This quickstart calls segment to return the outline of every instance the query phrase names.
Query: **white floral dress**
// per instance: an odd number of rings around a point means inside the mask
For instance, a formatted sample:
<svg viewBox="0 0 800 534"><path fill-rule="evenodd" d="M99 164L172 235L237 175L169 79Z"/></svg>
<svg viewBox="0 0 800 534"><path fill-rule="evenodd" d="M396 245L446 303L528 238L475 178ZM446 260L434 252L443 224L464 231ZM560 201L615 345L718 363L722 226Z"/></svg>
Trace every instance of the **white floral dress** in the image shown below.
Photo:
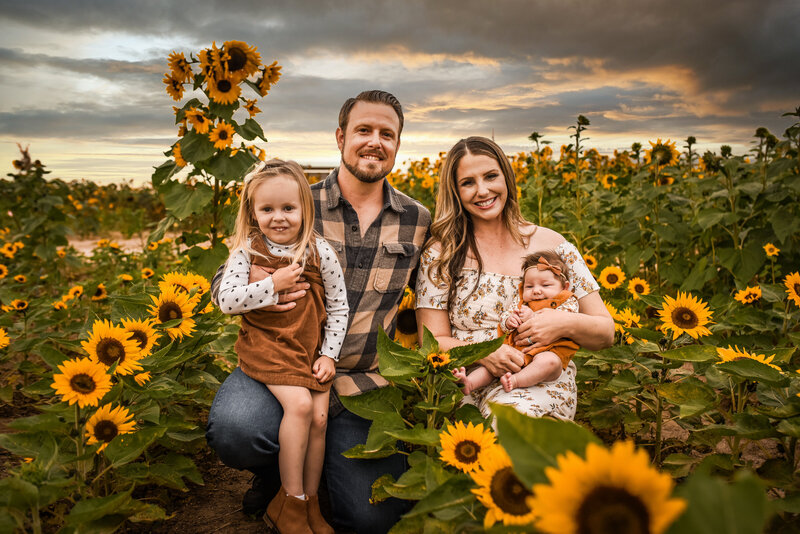
<svg viewBox="0 0 800 534"><path fill-rule="evenodd" d="M449 310L452 336L458 340L474 343L496 338L501 314L518 305L518 290L522 277L482 271L479 280L477 269L463 268L461 278L457 281L456 306ZM497 379L490 384L473 392L465 398L464 402L476 405L485 417L490 417L489 403L493 402L513 407L522 413L535 417L547 415L564 420L573 420L577 403L576 368L571 361L558 379L528 387L505 392ZM421 256L416 292L416 307L448 310L447 301L448 287L429 278L430 264L439 253L428 248ZM577 248L569 242L563 242L554 250L570 269L570 289L579 300L599 288ZM470 294L477 280L479 286Z"/></svg>

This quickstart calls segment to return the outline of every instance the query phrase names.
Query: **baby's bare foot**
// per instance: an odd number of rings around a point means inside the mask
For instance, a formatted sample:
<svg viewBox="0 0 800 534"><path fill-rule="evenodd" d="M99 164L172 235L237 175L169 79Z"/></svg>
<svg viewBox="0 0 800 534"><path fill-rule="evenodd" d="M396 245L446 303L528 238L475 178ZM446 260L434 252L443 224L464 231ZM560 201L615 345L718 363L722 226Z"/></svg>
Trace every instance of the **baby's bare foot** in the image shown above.
<svg viewBox="0 0 800 534"><path fill-rule="evenodd" d="M474 388L472 382L467 375L465 367L460 367L452 370L453 375L463 384L462 393L465 395L469 395Z"/></svg>
<svg viewBox="0 0 800 534"><path fill-rule="evenodd" d="M509 392L517 388L517 380L515 375L509 372L508 372L500 378L501 383L505 392Z"/></svg>

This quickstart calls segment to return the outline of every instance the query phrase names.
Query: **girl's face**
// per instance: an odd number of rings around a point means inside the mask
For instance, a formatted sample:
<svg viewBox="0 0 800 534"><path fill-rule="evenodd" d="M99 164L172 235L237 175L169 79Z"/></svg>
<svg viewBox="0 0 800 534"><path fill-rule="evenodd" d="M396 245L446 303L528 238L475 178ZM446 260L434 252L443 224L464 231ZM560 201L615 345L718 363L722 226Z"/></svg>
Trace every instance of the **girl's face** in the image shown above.
<svg viewBox="0 0 800 534"><path fill-rule="evenodd" d="M253 192L252 201L254 217L262 233L274 243L285 245L296 243L302 227L302 208L299 187L293 178L285 176L276 176L265 180L258 185Z"/></svg>
<svg viewBox="0 0 800 534"><path fill-rule="evenodd" d="M475 222L479 219L488 221L500 218L508 196L508 192L505 179L498 162L490 156L465 153L456 167L456 185L459 198L464 209L472 217Z"/></svg>
<svg viewBox="0 0 800 534"><path fill-rule="evenodd" d="M527 270L524 277L523 286L522 300L526 302L531 301L555 298L568 284L564 284L551 270L539 270L535 266Z"/></svg>

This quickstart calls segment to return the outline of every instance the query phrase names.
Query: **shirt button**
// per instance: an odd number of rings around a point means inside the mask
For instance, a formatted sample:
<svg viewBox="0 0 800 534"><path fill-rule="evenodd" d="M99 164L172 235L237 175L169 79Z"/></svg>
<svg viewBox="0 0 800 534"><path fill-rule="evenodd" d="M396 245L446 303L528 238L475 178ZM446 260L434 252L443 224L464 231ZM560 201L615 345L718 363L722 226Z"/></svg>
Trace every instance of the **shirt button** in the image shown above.
<svg viewBox="0 0 800 534"><path fill-rule="evenodd" d="M359 262L358 267L359 268L363 268L363 262Z"/></svg>
<svg viewBox="0 0 800 534"><path fill-rule="evenodd" d="M353 225L351 228L353 232L356 232L358 229L357 225Z"/></svg>

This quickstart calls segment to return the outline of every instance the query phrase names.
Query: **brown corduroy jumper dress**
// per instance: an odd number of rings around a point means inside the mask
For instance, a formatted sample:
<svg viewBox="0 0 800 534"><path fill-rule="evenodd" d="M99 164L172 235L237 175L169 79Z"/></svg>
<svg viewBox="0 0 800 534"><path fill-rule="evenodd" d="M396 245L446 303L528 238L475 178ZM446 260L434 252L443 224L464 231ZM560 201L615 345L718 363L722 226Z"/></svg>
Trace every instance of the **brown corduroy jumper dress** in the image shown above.
<svg viewBox="0 0 800 534"><path fill-rule="evenodd" d="M296 300L296 306L290 310L280 312L258 309L243 314L238 338L235 345L240 367L246 375L267 385L285 385L300 386L317 391L328 391L333 380L321 385L312 374L312 364L319 356L323 329L327 316L325 309L324 289L320 271L318 254L307 257L303 275L311 287L302 298ZM273 256L267 249L262 236L257 234L251 241L252 248L269 259L254 254L252 264L276 269L288 265L290 259Z"/></svg>

